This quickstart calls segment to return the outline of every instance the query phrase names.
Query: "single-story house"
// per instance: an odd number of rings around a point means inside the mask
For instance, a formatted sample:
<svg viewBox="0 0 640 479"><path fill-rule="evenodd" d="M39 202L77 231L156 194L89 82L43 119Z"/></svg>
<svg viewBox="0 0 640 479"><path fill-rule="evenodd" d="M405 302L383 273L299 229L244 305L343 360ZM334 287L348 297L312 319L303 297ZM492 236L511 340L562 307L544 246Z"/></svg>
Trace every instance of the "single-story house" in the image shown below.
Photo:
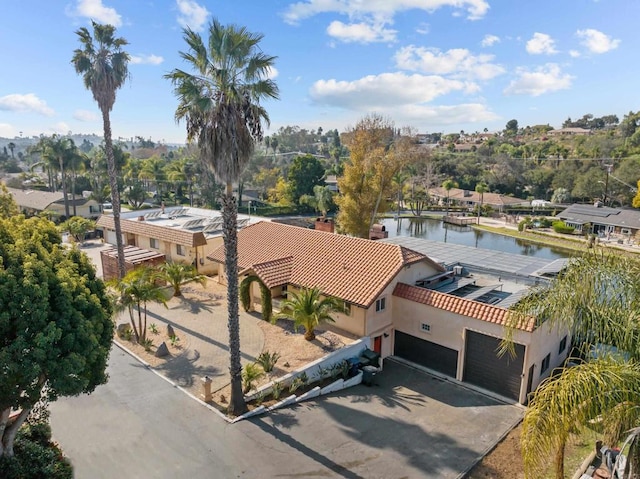
<svg viewBox="0 0 640 479"><path fill-rule="evenodd" d="M591 134L591 131L592 130L578 127L567 127L569 128L553 129L548 131L547 134L550 136L582 136Z"/></svg>
<svg viewBox="0 0 640 479"><path fill-rule="evenodd" d="M525 318L514 326L515 357L496 355L496 348L504 337L506 323L513 320L508 309L495 304L495 298L509 294L495 292L495 287L475 285L475 281L456 277L461 271L448 270L424 254L399 245L368 240L276 223L259 222L248 226L238 232L238 263L240 279L255 274L271 292L276 307L286 292L306 287L318 287L325 296L334 297L344 302L347 312L336 314L333 326L356 335L370 337L373 348L384 357L393 355L421 365L453 379L464 382L522 403L526 402L527 395L565 359L568 352L570 339L568 334L537 324L534 318ZM218 280L224 284L224 247L219 247L207 256L219 265ZM253 282L251 289L252 304L260 304L260 288ZM472 292L466 297L456 296L456 290ZM436 289L446 285L452 293ZM448 285L457 284L455 291Z"/></svg>
<svg viewBox="0 0 640 479"><path fill-rule="evenodd" d="M222 217L220 211L189 207L176 206L146 210L121 212L121 227L124 244L164 254L167 261L182 262L195 265L200 274L216 274L218 264L206 258L208 254L223 244L222 231ZM113 245L117 244L113 216L104 214L97 220L97 228L103 229L105 241ZM238 214L238 227L242 228L248 224L263 219L253 216Z"/></svg>
<svg viewBox="0 0 640 479"><path fill-rule="evenodd" d="M627 236L635 236L640 229L640 210L605 207L598 202L594 205L584 204L573 204L558 214L557 217L563 220L567 225L575 228L579 231L582 231L585 224L589 224L590 228L589 232L597 234L617 234Z"/></svg>
<svg viewBox="0 0 640 479"><path fill-rule="evenodd" d="M490 206L498 211L502 212L505 207L527 207L531 205L530 201L497 193L485 192L482 196L475 191L453 188L448 191L442 187L435 187L428 190L430 196L440 201L444 204L448 197L451 204L472 208L481 203Z"/></svg>
<svg viewBox="0 0 640 479"><path fill-rule="evenodd" d="M62 192L48 192L39 190L7 188L21 211L27 215L35 215L45 211L50 211L60 217L66 216L64 200L64 196ZM95 219L102 213L102 207L97 201L81 196L75 196L68 194L68 200L70 212L70 216L74 216L74 205L75 207L75 216L79 216L90 219Z"/></svg>

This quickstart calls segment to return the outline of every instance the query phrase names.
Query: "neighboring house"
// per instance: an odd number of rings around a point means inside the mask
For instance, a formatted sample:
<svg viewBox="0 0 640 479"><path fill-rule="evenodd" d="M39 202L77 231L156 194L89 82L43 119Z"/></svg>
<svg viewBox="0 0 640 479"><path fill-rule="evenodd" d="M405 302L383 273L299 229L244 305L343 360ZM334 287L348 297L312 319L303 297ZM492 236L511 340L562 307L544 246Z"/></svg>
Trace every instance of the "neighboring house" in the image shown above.
<svg viewBox="0 0 640 479"><path fill-rule="evenodd" d="M578 127L571 127L569 128L565 128L550 130L546 133L550 136L575 136L590 135L592 130Z"/></svg>
<svg viewBox="0 0 640 479"><path fill-rule="evenodd" d="M443 204L446 202L448 196L451 204L471 208L481 203L490 206L499 212L503 211L505 207L527 207L531 205L530 201L497 193L485 192L483 196L474 191L456 188L452 188L448 193L446 189L440 187L435 187L428 190L429 195Z"/></svg>
<svg viewBox="0 0 640 479"><path fill-rule="evenodd" d="M12 195L20 210L22 212L28 215L35 215L45 211L52 212L60 217L65 217L65 211L64 196L62 192L48 192L37 190L26 190L11 188L6 188ZM75 215L90 219L95 219L102 213L102 207L95 200L86 198L81 196L74 196L69 194L68 197L70 216L74 216L74 205L76 214Z"/></svg>
<svg viewBox="0 0 640 479"><path fill-rule="evenodd" d="M318 287L324 295L334 297L344 302L348 312L335 315L335 327L359 336L369 336L374 349L384 357L394 355L429 368L442 374L524 403L528 394L566 358L570 339L567 334L537 326L532 317L518 325L514 333L516 357L496 356L496 349L504 335L504 327L510 315L506 307L491 304L519 297L493 285L475 284L479 280L459 277L463 269L447 269L424 254L400 245L351 237L275 223L260 222L247 227L238 232L238 263L240 279L254 274L271 290L275 307L286 292L304 287ZM207 257L219 264L219 281L224 283L224 250L221 246ZM260 304L260 290L255 282L251 289L252 305Z"/></svg>
<svg viewBox="0 0 640 479"><path fill-rule="evenodd" d="M613 208L602 206L599 202L595 205L581 204L573 204L556 216L563 220L566 224L575 228L579 231L583 231L583 225L590 224L589 233L604 234L608 233L629 236L635 236L640 229L640 210Z"/></svg>
<svg viewBox="0 0 640 479"><path fill-rule="evenodd" d="M163 253L167 261L182 262L194 265L201 274L217 274L217 264L207 259L208 254L223 244L222 231L222 217L220 212L206 209L177 206L157 209L126 212L121 213L121 226L124 244ZM103 229L105 242L116 245L115 227L112 215L102 215L97 222L97 227ZM240 229L250 222L263 219L239 214L237 220Z"/></svg>

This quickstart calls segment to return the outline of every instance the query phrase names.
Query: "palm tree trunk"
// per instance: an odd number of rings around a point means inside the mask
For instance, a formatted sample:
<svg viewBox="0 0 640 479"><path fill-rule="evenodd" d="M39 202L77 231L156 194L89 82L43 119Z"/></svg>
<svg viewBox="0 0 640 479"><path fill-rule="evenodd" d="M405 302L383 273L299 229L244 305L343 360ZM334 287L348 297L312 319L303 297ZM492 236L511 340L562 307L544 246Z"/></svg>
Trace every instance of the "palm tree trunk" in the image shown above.
<svg viewBox="0 0 640 479"><path fill-rule="evenodd" d="M222 196L223 234L225 256L225 268L227 280L228 323L230 362L230 375L231 389L228 413L237 416L246 412L247 408L242 390L242 373L239 330L238 279L237 236L237 207L232 192L232 185L227 183L226 194Z"/></svg>
<svg viewBox="0 0 640 479"><path fill-rule="evenodd" d="M64 161L61 155L59 161L59 166L60 166L62 186L66 218L69 219L70 213L67 188L66 175L64 168Z"/></svg>
<svg viewBox="0 0 640 479"><path fill-rule="evenodd" d="M566 438L561 438L560 443L557 447L556 452L554 458L554 467L555 475L556 479L564 479L564 462L565 452Z"/></svg>
<svg viewBox="0 0 640 479"><path fill-rule="evenodd" d="M109 112L106 107L101 108L103 120L105 148L106 155L109 181L111 192L111 199L113 211L113 215L116 238L116 244L118 256L118 266L120 280L126 275L126 269L124 255L124 246L120 218L121 208L120 197L117 180L117 174L113 149Z"/></svg>

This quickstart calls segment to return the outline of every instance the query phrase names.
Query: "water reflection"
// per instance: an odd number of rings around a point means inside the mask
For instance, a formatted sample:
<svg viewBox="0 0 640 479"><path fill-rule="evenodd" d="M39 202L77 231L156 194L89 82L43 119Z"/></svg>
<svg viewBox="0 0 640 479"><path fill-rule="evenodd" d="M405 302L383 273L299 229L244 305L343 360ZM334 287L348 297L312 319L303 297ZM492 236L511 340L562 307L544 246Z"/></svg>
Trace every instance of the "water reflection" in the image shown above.
<svg viewBox="0 0 640 479"><path fill-rule="evenodd" d="M427 239L436 241L469 246L549 259L554 259L570 257L571 253L563 250L540 245L523 240L480 230L475 230L471 227L445 224L441 220L410 218L404 218L394 219L390 218L382 221L391 236L407 236Z"/></svg>

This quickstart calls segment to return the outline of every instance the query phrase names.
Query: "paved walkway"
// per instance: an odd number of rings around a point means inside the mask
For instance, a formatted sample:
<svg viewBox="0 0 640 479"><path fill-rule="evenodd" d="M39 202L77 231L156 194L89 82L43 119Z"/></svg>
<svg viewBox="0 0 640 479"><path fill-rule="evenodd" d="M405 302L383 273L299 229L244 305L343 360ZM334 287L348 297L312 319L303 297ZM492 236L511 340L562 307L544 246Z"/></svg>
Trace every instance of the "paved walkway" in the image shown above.
<svg viewBox="0 0 640 479"><path fill-rule="evenodd" d="M147 324L155 323L165 338L166 325L171 324L179 337L187 337L185 341L186 345L181 352L154 369L198 397L202 392L201 378L208 375L212 380L212 392L220 389L229 383L229 365L227 315L226 299L214 299L208 290L206 295L200 292L196 299L184 298L172 298L167 304L167 308L157 304L149 303ZM259 325L260 319L240 310L240 340L243 365L254 361L263 350L264 342L264 335ZM98 275L102 276L100 251L112 247L97 240L86 242L81 249L85 252L96 266ZM129 313L125 312L115 318L116 324L129 323ZM224 298L224 289L215 288L218 295ZM156 346L161 342L150 333L149 338L155 339Z"/></svg>

